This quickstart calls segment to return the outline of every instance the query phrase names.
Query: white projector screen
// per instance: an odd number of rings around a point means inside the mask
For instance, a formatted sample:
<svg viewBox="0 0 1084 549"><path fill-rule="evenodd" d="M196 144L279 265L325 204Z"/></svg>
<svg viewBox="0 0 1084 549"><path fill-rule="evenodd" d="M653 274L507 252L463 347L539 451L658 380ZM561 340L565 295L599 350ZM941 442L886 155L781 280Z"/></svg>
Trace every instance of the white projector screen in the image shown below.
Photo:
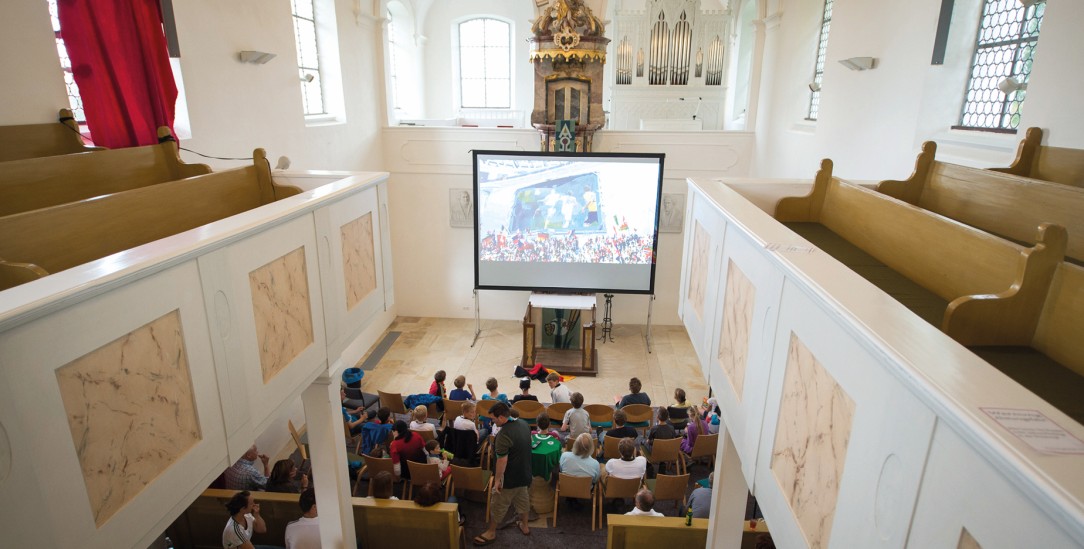
<svg viewBox="0 0 1084 549"><path fill-rule="evenodd" d="M475 286L479 289L627 293L653 294L659 208L662 184L664 154L510 152L506 151L474 151L475 241Z"/></svg>

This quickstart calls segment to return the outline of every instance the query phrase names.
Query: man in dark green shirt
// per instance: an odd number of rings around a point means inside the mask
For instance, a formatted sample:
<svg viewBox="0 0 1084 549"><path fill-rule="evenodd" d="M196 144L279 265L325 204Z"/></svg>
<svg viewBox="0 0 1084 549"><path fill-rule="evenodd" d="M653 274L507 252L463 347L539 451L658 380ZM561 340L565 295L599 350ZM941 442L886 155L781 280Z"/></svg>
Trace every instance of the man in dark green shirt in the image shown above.
<svg viewBox="0 0 1084 549"><path fill-rule="evenodd" d="M487 545L495 541L497 526L504 518L510 506L514 507L519 519L517 526L524 535L531 533L527 524L530 507L528 488L532 482L531 459L531 440L530 427L523 421L509 417L509 406L502 402L496 402L489 411L495 425L501 428L496 436L494 445L497 458L490 505L491 513L487 531L474 538L473 545Z"/></svg>

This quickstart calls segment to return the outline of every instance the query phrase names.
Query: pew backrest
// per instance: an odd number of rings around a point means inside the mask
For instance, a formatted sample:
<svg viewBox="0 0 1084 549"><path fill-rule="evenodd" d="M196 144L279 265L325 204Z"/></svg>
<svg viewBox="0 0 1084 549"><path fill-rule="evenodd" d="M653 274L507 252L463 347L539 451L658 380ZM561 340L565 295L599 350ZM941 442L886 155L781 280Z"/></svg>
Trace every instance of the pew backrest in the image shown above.
<svg viewBox="0 0 1084 549"><path fill-rule="evenodd" d="M685 518L669 517L635 516L619 514L608 514L607 519L607 549L657 549L661 547L705 547L707 543L708 519L692 519L691 526L685 526Z"/></svg>
<svg viewBox="0 0 1084 549"><path fill-rule="evenodd" d="M1051 223L1063 226L1068 231L1067 256L1084 262L1084 191L1084 187L1076 187L1009 174L935 161L936 143L925 142L917 159L914 173L908 179L882 181L876 188L882 193L990 233L1021 243L1033 244L1036 228L1043 223Z"/></svg>
<svg viewBox="0 0 1084 549"><path fill-rule="evenodd" d="M32 158L48 157L100 150L106 150L100 147L90 147L85 145L76 122L70 109L60 109L57 123L0 126L0 162L4 162Z"/></svg>
<svg viewBox="0 0 1084 549"><path fill-rule="evenodd" d="M368 498L352 498L355 531L359 547L370 549L401 549L407 547L444 547L453 548L461 546L458 520L458 505L453 503L440 503L427 507L420 506L411 501L402 501Z"/></svg>
<svg viewBox="0 0 1084 549"><path fill-rule="evenodd" d="M222 546L222 533L229 518L225 505L238 490L214 489L207 489L176 519L166 532L177 547L193 547L198 548ZM260 505L260 513L267 526L267 532L253 535L253 542L257 545L281 546L284 542L285 529L288 523L300 518L299 494L264 492L252 492L256 500Z"/></svg>
<svg viewBox="0 0 1084 549"><path fill-rule="evenodd" d="M1002 168L991 168L991 170L1024 177L1084 188L1084 150L1047 146L1041 145L1042 133L1041 128L1033 127L1028 129L1018 148L1016 157L1010 166Z"/></svg>
<svg viewBox="0 0 1084 549"><path fill-rule="evenodd" d="M1031 346L1054 360L1079 374L1084 375L1084 329L1084 267L1063 262L1058 267L1050 287Z"/></svg>
<svg viewBox="0 0 1084 549"><path fill-rule="evenodd" d="M10 215L186 178L211 173L210 167L204 164L185 164L178 156L177 142L173 141L168 128L159 128L159 137L168 139L157 145L72 154L43 158L31 158L0 163L0 216Z"/></svg>
<svg viewBox="0 0 1084 549"><path fill-rule="evenodd" d="M0 261L34 264L50 274L222 219L298 193L300 189L273 184L264 151L256 149L253 165L140 188L76 202L0 217Z"/></svg>

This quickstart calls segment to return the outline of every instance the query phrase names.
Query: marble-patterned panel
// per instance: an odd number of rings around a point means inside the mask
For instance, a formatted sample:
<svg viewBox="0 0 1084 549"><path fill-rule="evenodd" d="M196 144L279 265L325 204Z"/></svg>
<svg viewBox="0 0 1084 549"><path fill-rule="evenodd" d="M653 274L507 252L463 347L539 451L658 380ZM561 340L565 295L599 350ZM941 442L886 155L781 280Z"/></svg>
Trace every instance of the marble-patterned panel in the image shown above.
<svg viewBox="0 0 1084 549"><path fill-rule="evenodd" d="M718 355L718 359L733 387L739 403L741 401L747 362L756 291L755 287L745 274L730 260L728 264L727 279L725 291L724 315Z"/></svg>
<svg viewBox="0 0 1084 549"><path fill-rule="evenodd" d="M264 383L268 382L314 341L314 330L312 321L306 261L303 246L249 273L255 324Z"/></svg>
<svg viewBox="0 0 1084 549"><path fill-rule="evenodd" d="M958 549L982 549L982 546L974 538L966 528L963 528L958 543Z"/></svg>
<svg viewBox="0 0 1084 549"><path fill-rule="evenodd" d="M197 415L179 311L175 310L59 368L55 373L96 523L99 527L202 438Z"/></svg>
<svg viewBox="0 0 1084 549"><path fill-rule="evenodd" d="M341 235L342 251L347 310L351 310L377 288L373 233L372 211L340 227Z"/></svg>
<svg viewBox="0 0 1084 549"><path fill-rule="evenodd" d="M809 547L816 548L828 546L855 408L854 403L800 339L793 332L790 338L780 411L771 461L771 469L790 505Z"/></svg>
<svg viewBox="0 0 1084 549"><path fill-rule="evenodd" d="M704 316L704 307L706 296L707 273L709 260L710 236L698 220L695 224L690 267L687 298L692 304L697 317L702 320Z"/></svg>

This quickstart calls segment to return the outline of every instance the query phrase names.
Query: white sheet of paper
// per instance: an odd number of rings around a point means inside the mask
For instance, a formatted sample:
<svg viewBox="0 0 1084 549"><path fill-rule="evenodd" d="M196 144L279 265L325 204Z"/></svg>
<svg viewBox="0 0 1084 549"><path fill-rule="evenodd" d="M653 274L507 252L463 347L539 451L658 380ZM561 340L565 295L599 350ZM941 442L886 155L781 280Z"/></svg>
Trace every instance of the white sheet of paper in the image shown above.
<svg viewBox="0 0 1084 549"><path fill-rule="evenodd" d="M1037 410L1005 408L979 408L1007 430L1022 440L1035 450L1042 453L1051 454L1084 454L1084 442L1070 433Z"/></svg>

